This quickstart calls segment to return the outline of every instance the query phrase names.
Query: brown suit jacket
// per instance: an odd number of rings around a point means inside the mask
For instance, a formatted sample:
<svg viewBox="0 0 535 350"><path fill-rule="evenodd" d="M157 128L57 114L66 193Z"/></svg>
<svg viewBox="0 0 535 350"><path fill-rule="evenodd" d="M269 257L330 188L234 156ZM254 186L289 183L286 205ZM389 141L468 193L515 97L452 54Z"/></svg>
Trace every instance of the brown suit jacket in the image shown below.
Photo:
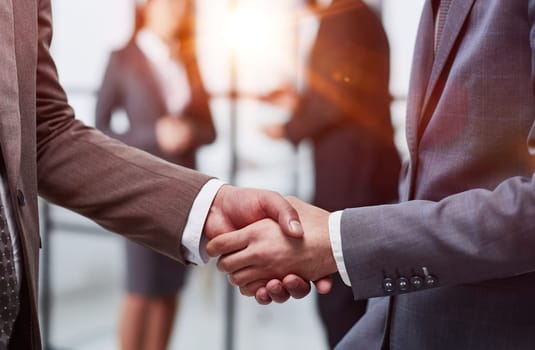
<svg viewBox="0 0 535 350"><path fill-rule="evenodd" d="M22 321L17 324L15 334L16 348L41 349L37 313L39 245L40 246L37 199L38 193L51 202L64 206L92 219L107 229L123 234L164 254L182 261L181 236L192 202L199 190L209 178L193 171L167 163L109 138L77 121L58 80L56 69L49 50L52 33L51 0L0 0L0 109L0 140L6 162L10 194L13 200L24 260L23 307Z"/></svg>

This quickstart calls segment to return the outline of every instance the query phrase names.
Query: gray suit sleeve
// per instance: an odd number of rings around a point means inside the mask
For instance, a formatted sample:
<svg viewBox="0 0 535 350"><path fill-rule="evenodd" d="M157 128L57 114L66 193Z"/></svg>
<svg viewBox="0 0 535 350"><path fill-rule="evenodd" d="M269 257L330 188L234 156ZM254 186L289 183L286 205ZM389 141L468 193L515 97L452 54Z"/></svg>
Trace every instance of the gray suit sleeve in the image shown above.
<svg viewBox="0 0 535 350"><path fill-rule="evenodd" d="M388 295L384 287L385 277L392 277L395 283L400 276L410 277L416 275L424 276L423 267L438 280L438 287L515 276L535 270L535 219L535 177L529 178L514 177L504 181L494 191L475 189L448 197L439 202L423 201L411 201L398 204L344 210L341 226L344 258L356 299ZM397 288L392 294L399 293Z"/></svg>
<svg viewBox="0 0 535 350"><path fill-rule="evenodd" d="M513 277L535 271L535 176L527 170L522 177L509 175L488 189L469 189L436 201L415 200L398 204L345 210L343 214L341 228L344 259L353 287L355 297L360 299L419 290L411 285L405 292L400 289L400 277L424 276L424 270L436 278L434 284L420 288L457 285ZM510 152L511 160L493 159L495 167L489 166L486 171L499 171L500 162L509 162L509 173L516 173L523 161L534 161L527 153L534 154L535 138L535 126L528 122L525 129L531 127L526 148L507 147L508 151L521 153L522 161ZM531 45L531 72L523 72L530 76L533 90L533 68L535 64L535 0L528 2ZM473 167L481 171L481 157L488 157L493 149L480 149L481 154L473 154L473 160L459 152L454 162L474 161ZM521 135L515 124L494 124L489 123L476 127L504 128L503 133L512 133L515 140ZM522 84L522 80L513 69L510 73L510 81ZM488 147L499 147L503 144L491 139L484 144ZM488 137L485 130L478 130L479 137ZM532 98L518 102L519 103L533 103ZM518 5L518 11L524 11L525 7ZM531 106L512 111L521 112ZM463 181L453 178L449 181ZM521 145L514 140L513 145ZM393 285L385 285L388 280ZM449 174L440 174L443 178ZM503 93L507 90L496 90Z"/></svg>

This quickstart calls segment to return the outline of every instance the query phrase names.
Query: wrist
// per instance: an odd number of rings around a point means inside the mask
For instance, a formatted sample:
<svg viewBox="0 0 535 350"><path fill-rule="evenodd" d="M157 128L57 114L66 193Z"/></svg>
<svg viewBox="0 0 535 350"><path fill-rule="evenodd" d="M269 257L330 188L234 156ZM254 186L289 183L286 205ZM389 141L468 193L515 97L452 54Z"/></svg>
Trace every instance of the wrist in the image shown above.
<svg viewBox="0 0 535 350"><path fill-rule="evenodd" d="M228 198L228 193L234 187L227 184L222 184L219 188L216 193L208 212L205 223L203 231L203 235L209 240L211 240L219 235L229 229L227 219L224 210L225 198Z"/></svg>

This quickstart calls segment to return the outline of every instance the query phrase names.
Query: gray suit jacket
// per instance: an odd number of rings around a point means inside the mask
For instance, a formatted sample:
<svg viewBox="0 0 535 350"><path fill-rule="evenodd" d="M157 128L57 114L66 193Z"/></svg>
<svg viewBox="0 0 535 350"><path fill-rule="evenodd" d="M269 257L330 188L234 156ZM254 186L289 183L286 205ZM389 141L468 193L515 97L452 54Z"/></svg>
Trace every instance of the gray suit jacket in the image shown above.
<svg viewBox="0 0 535 350"><path fill-rule="evenodd" d="M439 48L434 56L434 19L431 1L427 1L423 11L414 58L407 114L407 138L411 159L403 171L400 189L401 204L346 210L342 217L342 239L345 259L356 298L384 297L372 300L368 314L354 327L339 345L340 349L506 349L535 349L535 178L533 174L535 143L535 100L533 87L535 72L535 0L453 0Z"/></svg>
<svg viewBox="0 0 535 350"><path fill-rule="evenodd" d="M110 230L124 234L136 241L177 259L182 260L181 236L192 203L199 190L208 178L190 170L172 165L113 140L75 120L74 114L59 83L54 63L49 52L52 30L50 0L0 0L0 141L6 163L10 195L13 200L24 260L23 303L21 317L16 325L14 349L41 349L37 314L39 239L37 200L38 193L47 199L89 217Z"/></svg>

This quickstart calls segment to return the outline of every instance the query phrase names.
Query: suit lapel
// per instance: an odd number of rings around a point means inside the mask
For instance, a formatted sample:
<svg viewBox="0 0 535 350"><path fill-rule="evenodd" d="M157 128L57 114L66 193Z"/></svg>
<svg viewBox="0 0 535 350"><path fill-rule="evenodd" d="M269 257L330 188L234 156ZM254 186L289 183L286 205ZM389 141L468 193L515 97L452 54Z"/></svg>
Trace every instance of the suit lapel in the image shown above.
<svg viewBox="0 0 535 350"><path fill-rule="evenodd" d="M148 59L138 46L134 43L132 43L131 50L133 58L136 62L135 63L140 72L143 77L143 83L147 86L147 90L153 95L155 101L157 101L158 105L163 113L168 113L167 108L161 87L157 80L156 75Z"/></svg>
<svg viewBox="0 0 535 350"><path fill-rule="evenodd" d="M13 4L12 0L0 0L0 65L1 69L0 74L0 92L2 99L0 103L0 141L2 145L5 157L9 184L13 188L15 188L20 168L20 146L21 134L19 96L19 91L16 56L14 28L15 23L14 19Z"/></svg>
<svg viewBox="0 0 535 350"><path fill-rule="evenodd" d="M407 112L406 136L409 149L411 155L415 155L417 148L417 126L422 110L426 90L433 65L433 55L429 54L433 52L434 40L434 24L432 2L428 0L424 5L418 31L413 58L412 67L408 97Z"/></svg>
<svg viewBox="0 0 535 350"><path fill-rule="evenodd" d="M453 50L461 32L464 24L474 4L475 0L453 0L449 12L444 28L441 40L439 45L437 48L434 62L426 92L422 110L422 117L429 106L431 97L438 84L440 76L443 74L449 58ZM425 121L425 118L421 118L420 122Z"/></svg>

